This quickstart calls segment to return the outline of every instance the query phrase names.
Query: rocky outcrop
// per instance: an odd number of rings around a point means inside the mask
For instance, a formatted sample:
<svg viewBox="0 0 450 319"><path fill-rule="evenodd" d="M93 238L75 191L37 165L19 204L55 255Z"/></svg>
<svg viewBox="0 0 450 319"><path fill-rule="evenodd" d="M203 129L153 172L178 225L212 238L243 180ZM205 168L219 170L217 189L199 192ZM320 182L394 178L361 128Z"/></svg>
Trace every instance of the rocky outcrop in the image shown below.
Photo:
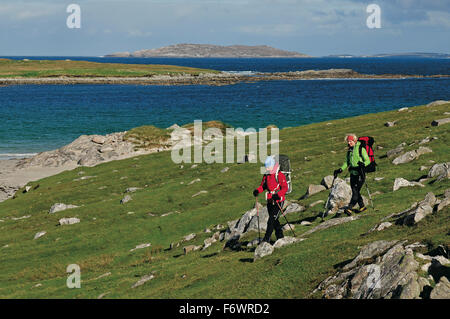
<svg viewBox="0 0 450 319"><path fill-rule="evenodd" d="M110 134L104 136L100 135L82 135L71 143L56 150L48 151L40 153L30 158L24 159L17 163L17 168L40 167L60 167L66 165L72 165L93 166L100 163L133 156L156 151L156 150L141 151L143 150L136 151L133 143L124 139L126 132L119 132Z"/></svg>
<svg viewBox="0 0 450 319"><path fill-rule="evenodd" d="M424 154L430 153L433 151L429 148L425 147L419 147L419 149L407 152L400 156L394 159L392 162L395 165L401 164L408 163L416 159L420 156Z"/></svg>
<svg viewBox="0 0 450 319"><path fill-rule="evenodd" d="M399 189L403 187L407 187L416 186L424 187L424 185L418 182L411 182L403 178L396 178L394 182L393 189L393 191L397 191Z"/></svg>
<svg viewBox="0 0 450 319"><path fill-rule="evenodd" d="M449 123L450 123L450 118L442 118L444 119L433 120L431 123L432 126L438 126L443 125Z"/></svg>
<svg viewBox="0 0 450 319"><path fill-rule="evenodd" d="M445 207L450 204L450 197L443 195L445 196L442 200L437 198L432 192L428 192L422 201L413 204L410 208L403 211L399 213L395 213L388 216L382 220L393 218L396 224L402 225L406 225L411 226L416 224L426 217L434 212L437 212L441 210Z"/></svg>
<svg viewBox="0 0 450 319"><path fill-rule="evenodd" d="M319 284L314 293L320 292L323 298L340 299L412 299L427 298L437 296L440 298L450 298L450 295L447 289L447 283L445 277L441 276L439 282L443 282L441 286L436 285L434 289L430 286L429 278L419 276L420 265L418 256L411 247L396 241L377 241L372 243L365 245L354 259L335 274L329 277ZM433 275L433 271L430 266L429 273ZM437 291L432 293L438 287Z"/></svg>
<svg viewBox="0 0 450 319"><path fill-rule="evenodd" d="M450 161L446 163L434 164L430 169L427 176L429 178L436 178L436 181L439 181L450 178Z"/></svg>

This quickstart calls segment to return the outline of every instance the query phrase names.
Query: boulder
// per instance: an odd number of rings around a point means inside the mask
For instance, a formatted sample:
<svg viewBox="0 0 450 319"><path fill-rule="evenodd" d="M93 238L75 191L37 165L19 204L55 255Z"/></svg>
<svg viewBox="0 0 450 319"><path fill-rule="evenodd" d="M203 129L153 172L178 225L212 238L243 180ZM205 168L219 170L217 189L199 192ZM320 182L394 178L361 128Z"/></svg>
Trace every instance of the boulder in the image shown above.
<svg viewBox="0 0 450 319"><path fill-rule="evenodd" d="M322 185L318 185L310 184L308 187L306 194L306 197L308 197L318 193L322 191L326 190L326 187Z"/></svg>
<svg viewBox="0 0 450 319"><path fill-rule="evenodd" d="M372 260L388 251L392 247L399 241L389 241L381 240L366 245L362 248L357 256L348 264L343 267L343 270L346 271L353 268L366 261Z"/></svg>
<svg viewBox="0 0 450 319"><path fill-rule="evenodd" d="M384 124L386 127L393 127L395 125L396 121L389 122L389 121Z"/></svg>
<svg viewBox="0 0 450 319"><path fill-rule="evenodd" d="M106 140L104 136L96 135L92 137L91 141L94 143L100 144L102 145L104 144Z"/></svg>
<svg viewBox="0 0 450 319"><path fill-rule="evenodd" d="M432 126L438 126L443 125L449 123L450 123L450 118L442 118L444 119L433 120L431 123Z"/></svg>
<svg viewBox="0 0 450 319"><path fill-rule="evenodd" d="M76 208L80 207L79 206L73 205L68 205L61 203L57 203L53 205L52 206L49 211L50 215L51 214L62 211L69 209Z"/></svg>
<svg viewBox="0 0 450 319"><path fill-rule="evenodd" d="M400 145L395 148L388 151L387 151L386 155L388 158L392 158L392 157L396 156L402 152L404 148L404 147Z"/></svg>
<svg viewBox="0 0 450 319"><path fill-rule="evenodd" d="M194 197L195 197L199 195L208 193L208 191L203 190L198 192L195 194L191 196Z"/></svg>
<svg viewBox="0 0 450 319"><path fill-rule="evenodd" d="M448 206L449 204L450 206L450 198L448 197L446 197L437 205L436 210L437 212L441 211L443 208Z"/></svg>
<svg viewBox="0 0 450 319"><path fill-rule="evenodd" d="M424 185L418 182L410 182L403 178L396 178L394 182L393 191L397 191L398 189L402 187L406 187L417 186L424 187Z"/></svg>
<svg viewBox="0 0 450 319"><path fill-rule="evenodd" d="M333 176L331 175L327 175L329 176L326 176L322 179L321 184L322 185L326 187L326 189L330 189L332 185L333 180Z"/></svg>
<svg viewBox="0 0 450 319"><path fill-rule="evenodd" d="M145 243L143 244L137 245L136 247L130 250L130 252L134 251L138 249L141 249L146 248L151 246L151 243Z"/></svg>
<svg viewBox="0 0 450 319"><path fill-rule="evenodd" d="M300 239L293 237L286 236L286 237L279 239L274 243L273 248L280 248L287 245L290 245L303 240L304 239Z"/></svg>
<svg viewBox="0 0 450 319"><path fill-rule="evenodd" d="M126 193L132 193L136 191L142 189L138 187L130 187L126 189L125 192Z"/></svg>
<svg viewBox="0 0 450 319"><path fill-rule="evenodd" d="M438 178L438 180L444 179L450 177L450 162L446 162L448 163L443 163L435 164L431 167L428 173L428 178Z"/></svg>
<svg viewBox="0 0 450 319"><path fill-rule="evenodd" d="M266 242L262 242L255 250L254 260L256 260L272 254L274 250L274 247L268 243Z"/></svg>
<svg viewBox="0 0 450 319"><path fill-rule="evenodd" d="M411 226L416 224L428 215L433 212L433 207L436 202L436 198L432 192L428 192L424 199L418 203L415 203L411 208L398 214L397 217L397 223L406 225Z"/></svg>
<svg viewBox="0 0 450 319"><path fill-rule="evenodd" d="M375 231L381 231L388 228L392 226L393 224L389 222L383 222L379 224L378 224L369 231L369 233Z"/></svg>
<svg viewBox="0 0 450 319"><path fill-rule="evenodd" d="M46 233L46 231L43 231L39 232L35 234L34 239L37 239L45 235Z"/></svg>
<svg viewBox="0 0 450 319"><path fill-rule="evenodd" d="M431 152L433 151L429 148L425 147L419 147L419 149L407 152L400 156L395 158L392 162L395 165L401 164L408 163L418 158L420 156Z"/></svg>
<svg viewBox="0 0 450 319"><path fill-rule="evenodd" d="M307 209L303 206L297 203L290 203L285 207L284 206L283 210L285 214L289 214L295 212L302 212L306 210Z"/></svg>
<svg viewBox="0 0 450 319"><path fill-rule="evenodd" d="M444 276L442 276L439 281L431 292L430 295L430 299L450 299L450 283L448 279Z"/></svg>
<svg viewBox="0 0 450 319"><path fill-rule="evenodd" d="M131 286L131 288L135 288L142 285L146 282L154 278L154 275L152 274L148 275L146 275L141 278L141 279Z"/></svg>
<svg viewBox="0 0 450 319"><path fill-rule="evenodd" d="M345 181L339 178L336 178L335 183L331 190L325 209L327 214L331 213L335 213L341 208L348 204L351 198L352 193L351 188Z"/></svg>
<svg viewBox="0 0 450 319"><path fill-rule="evenodd" d="M185 255L189 253L200 249L202 247L200 246L193 245L189 245L184 247L183 246L183 250Z"/></svg>
<svg viewBox="0 0 450 319"><path fill-rule="evenodd" d="M402 243L383 241L369 244L363 247L357 257L334 275L329 277L321 283L315 291L322 291L324 298L343 299L341 298L364 299L389 299L393 298L408 299L412 299L419 298L422 291L426 284L418 277L419 263L415 260L413 251L404 247Z"/></svg>
<svg viewBox="0 0 450 319"><path fill-rule="evenodd" d="M73 218L63 218L59 220L59 225L70 225L75 224L80 222L80 219L72 217Z"/></svg>
<svg viewBox="0 0 450 319"><path fill-rule="evenodd" d="M122 204L124 204L132 200L131 196L130 195L126 195L120 202Z"/></svg>
<svg viewBox="0 0 450 319"><path fill-rule="evenodd" d="M183 241L188 241L193 240L196 236L196 234L194 233L190 233L192 234L186 235L187 236L183 237Z"/></svg>

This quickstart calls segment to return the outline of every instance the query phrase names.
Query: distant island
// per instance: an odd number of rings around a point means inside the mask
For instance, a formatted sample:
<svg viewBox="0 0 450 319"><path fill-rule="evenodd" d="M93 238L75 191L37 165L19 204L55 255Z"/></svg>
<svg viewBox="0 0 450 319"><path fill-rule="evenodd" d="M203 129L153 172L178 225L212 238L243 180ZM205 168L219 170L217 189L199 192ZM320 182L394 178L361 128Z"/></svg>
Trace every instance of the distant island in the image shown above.
<svg viewBox="0 0 450 319"><path fill-rule="evenodd" d="M176 44L168 46L154 49L146 49L133 52L121 52L105 55L105 57L189 57L202 58L206 57L225 58L243 58L247 57L252 58L260 57L271 58L298 58L309 57L311 56L301 53L282 50L265 45L252 46L244 45L235 45L225 46L206 44Z"/></svg>

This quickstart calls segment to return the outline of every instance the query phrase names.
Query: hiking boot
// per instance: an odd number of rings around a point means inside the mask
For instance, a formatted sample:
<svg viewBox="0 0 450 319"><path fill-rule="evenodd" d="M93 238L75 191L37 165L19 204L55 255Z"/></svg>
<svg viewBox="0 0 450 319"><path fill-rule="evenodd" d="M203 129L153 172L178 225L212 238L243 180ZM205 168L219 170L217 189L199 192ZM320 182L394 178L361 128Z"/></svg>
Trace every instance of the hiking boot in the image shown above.
<svg viewBox="0 0 450 319"><path fill-rule="evenodd" d="M352 214L352 210L349 208L345 208L344 211L345 214L349 216L353 215Z"/></svg>
<svg viewBox="0 0 450 319"><path fill-rule="evenodd" d="M361 213L367 210L367 207L363 206L362 208L361 206L357 212L360 213Z"/></svg>

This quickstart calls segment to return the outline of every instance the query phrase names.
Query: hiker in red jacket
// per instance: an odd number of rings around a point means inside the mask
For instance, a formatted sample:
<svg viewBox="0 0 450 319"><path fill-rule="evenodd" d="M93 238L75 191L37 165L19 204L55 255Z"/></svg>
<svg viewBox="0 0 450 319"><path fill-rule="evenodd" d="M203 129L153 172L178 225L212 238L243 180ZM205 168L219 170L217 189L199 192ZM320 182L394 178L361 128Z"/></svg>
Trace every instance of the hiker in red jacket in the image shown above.
<svg viewBox="0 0 450 319"><path fill-rule="evenodd" d="M279 239L284 237L281 225L277 217L285 201L285 195L288 189L288 186L285 175L279 170L279 164L275 161L274 157L268 156L265 162L266 172L259 187L252 192L255 197L260 193L266 190L267 207L269 215L266 232L263 241L268 242L275 227L276 238Z"/></svg>

